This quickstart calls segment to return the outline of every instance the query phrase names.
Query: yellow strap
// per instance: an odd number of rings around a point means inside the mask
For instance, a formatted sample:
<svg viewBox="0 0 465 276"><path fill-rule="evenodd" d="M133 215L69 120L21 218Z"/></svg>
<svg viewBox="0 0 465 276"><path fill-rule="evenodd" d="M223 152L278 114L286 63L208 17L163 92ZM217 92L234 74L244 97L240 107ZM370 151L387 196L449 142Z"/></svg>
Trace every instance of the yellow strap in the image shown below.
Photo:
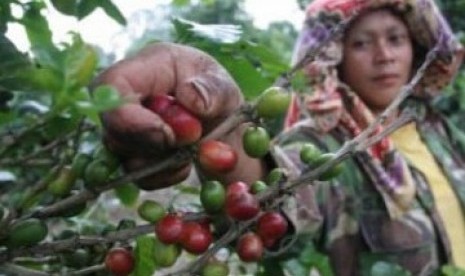
<svg viewBox="0 0 465 276"><path fill-rule="evenodd" d="M421 139L417 131L415 123L411 123L393 132L390 136L398 150L417 168L425 175L429 183L439 212L442 218L451 243L452 255L456 265L465 269L465 217L461 209L458 199L434 158L426 146Z"/></svg>

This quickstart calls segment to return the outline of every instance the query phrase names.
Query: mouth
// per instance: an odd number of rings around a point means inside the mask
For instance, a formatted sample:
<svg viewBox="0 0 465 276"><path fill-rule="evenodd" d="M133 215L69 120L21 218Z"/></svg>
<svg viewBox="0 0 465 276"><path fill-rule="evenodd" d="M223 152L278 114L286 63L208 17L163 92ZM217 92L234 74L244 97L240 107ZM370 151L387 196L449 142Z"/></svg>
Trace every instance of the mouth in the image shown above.
<svg viewBox="0 0 465 276"><path fill-rule="evenodd" d="M392 84L396 83L399 79L399 76L396 74L381 74L372 78L374 82L378 83L387 84Z"/></svg>

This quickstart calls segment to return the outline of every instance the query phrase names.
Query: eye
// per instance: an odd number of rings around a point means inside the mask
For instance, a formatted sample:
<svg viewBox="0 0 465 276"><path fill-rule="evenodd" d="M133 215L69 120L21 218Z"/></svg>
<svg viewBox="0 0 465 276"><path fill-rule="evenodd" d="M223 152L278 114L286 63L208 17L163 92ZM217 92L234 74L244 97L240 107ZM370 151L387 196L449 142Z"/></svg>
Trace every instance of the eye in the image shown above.
<svg viewBox="0 0 465 276"><path fill-rule="evenodd" d="M393 45L401 45L405 43L408 39L408 35L404 33L393 33L388 36L388 41Z"/></svg>
<svg viewBox="0 0 465 276"><path fill-rule="evenodd" d="M357 49L363 49L369 46L371 42L369 39L354 39L350 44L352 48Z"/></svg>

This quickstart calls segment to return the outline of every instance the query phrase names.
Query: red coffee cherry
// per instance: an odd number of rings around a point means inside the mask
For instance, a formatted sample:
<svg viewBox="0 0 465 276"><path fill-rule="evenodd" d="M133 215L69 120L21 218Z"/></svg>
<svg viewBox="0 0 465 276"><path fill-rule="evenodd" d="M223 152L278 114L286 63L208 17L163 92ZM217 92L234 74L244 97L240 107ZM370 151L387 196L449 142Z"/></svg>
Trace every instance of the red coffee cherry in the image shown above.
<svg viewBox="0 0 465 276"><path fill-rule="evenodd" d="M133 271L134 267L134 258L131 252L124 248L111 248L108 252L105 258L104 262L106 269L115 275L120 276L124 276L128 275Z"/></svg>
<svg viewBox="0 0 465 276"><path fill-rule="evenodd" d="M178 242L182 232L183 228L183 223L182 219L178 216L174 214L168 214L161 219L155 226L155 233L160 241L166 244L172 244Z"/></svg>
<svg viewBox="0 0 465 276"><path fill-rule="evenodd" d="M207 140L209 141L202 142L199 147L198 154L199 162L202 168L208 172L215 173L225 173L231 171L236 165L238 158L236 151L229 145L220 141L214 140Z"/></svg>
<svg viewBox="0 0 465 276"><path fill-rule="evenodd" d="M255 262L260 260L263 254L263 250L264 250L262 241L258 235L252 232L248 232L239 238L237 246L236 251L240 259L245 262Z"/></svg>

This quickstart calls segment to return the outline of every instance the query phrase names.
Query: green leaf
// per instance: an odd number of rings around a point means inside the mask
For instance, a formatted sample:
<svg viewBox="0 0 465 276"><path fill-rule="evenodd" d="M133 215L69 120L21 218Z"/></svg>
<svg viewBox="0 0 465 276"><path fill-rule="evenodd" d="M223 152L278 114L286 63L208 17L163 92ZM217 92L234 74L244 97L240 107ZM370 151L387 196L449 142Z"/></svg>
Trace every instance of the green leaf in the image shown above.
<svg viewBox="0 0 465 276"><path fill-rule="evenodd" d="M271 82L263 78L263 77L250 62L243 57L239 56L236 57L228 55L223 55L221 56L215 56L218 60L226 69L232 76L238 84L247 100L252 99L260 95L263 90L271 85Z"/></svg>
<svg viewBox="0 0 465 276"><path fill-rule="evenodd" d="M76 11L77 9L76 5L78 0L51 0L51 2L53 6L55 9L63 14L72 16L76 15Z"/></svg>
<svg viewBox="0 0 465 276"><path fill-rule="evenodd" d="M248 42L246 41L241 41L238 45L247 55L249 58L252 57L258 61L262 67L268 71L276 73L282 73L289 70L291 68L287 62L284 62L280 56L270 50L266 45Z"/></svg>
<svg viewBox="0 0 465 276"><path fill-rule="evenodd" d="M27 35L31 45L31 49L39 63L40 64L44 64L55 65L57 68L57 55L58 51L55 47L53 43L52 37L52 33L49 27L47 19L41 14L41 10L44 8L44 4L41 2L30 2L26 7L25 12L23 16L20 21L25 27Z"/></svg>
<svg viewBox="0 0 465 276"><path fill-rule="evenodd" d="M172 0L172 5L180 7L189 5L191 1L189 0Z"/></svg>
<svg viewBox="0 0 465 276"><path fill-rule="evenodd" d="M117 186L114 190L115 194L122 204L128 207L132 207L136 203L139 196L140 191L135 185L131 183L121 185Z"/></svg>
<svg viewBox="0 0 465 276"><path fill-rule="evenodd" d="M442 272L444 276L465 276L465 270L452 265L445 265L441 267L441 272Z"/></svg>
<svg viewBox="0 0 465 276"><path fill-rule="evenodd" d="M7 88L14 84L15 78L17 77L18 73L30 66L30 63L27 57L18 51L18 50L15 46L4 34L0 34L0 87Z"/></svg>
<svg viewBox="0 0 465 276"><path fill-rule="evenodd" d="M7 24L10 19L11 21L11 16L10 1L1 1L0 4L0 33L5 33L7 29Z"/></svg>
<svg viewBox="0 0 465 276"><path fill-rule="evenodd" d="M124 16L114 3L110 0L101 0L100 6L102 7L106 14L112 18L117 22L122 25L126 25L128 23L127 22Z"/></svg>
<svg viewBox="0 0 465 276"><path fill-rule="evenodd" d="M173 187L176 190L183 194L199 195L200 193L200 187L196 187L191 185L187 185L181 184Z"/></svg>
<svg viewBox="0 0 465 276"><path fill-rule="evenodd" d="M18 74L18 83L22 84L21 90L28 91L33 91L50 92L54 94L58 93L62 90L64 82L63 77L62 71L51 67L46 65L39 67L31 67L24 70Z"/></svg>
<svg viewBox="0 0 465 276"><path fill-rule="evenodd" d="M100 0L83 0L85 1L80 1L77 6L77 16L79 20L80 20L92 13L94 10L100 6Z"/></svg>
<svg viewBox="0 0 465 276"><path fill-rule="evenodd" d="M110 109L115 108L123 104L123 101L119 94L113 87L104 85L105 86L100 86L92 92L92 100L93 106L96 110L101 111L109 110Z"/></svg>
<svg viewBox="0 0 465 276"><path fill-rule="evenodd" d="M283 59L277 54L270 51L265 45L261 45L240 39L241 30L233 25L210 24L208 25L200 24L180 18L175 18L172 22L175 28L177 36L177 40L184 44L188 44L203 50L211 55L220 62L233 77L240 87L247 100L250 100L260 95L263 90L271 85L278 76L289 69L289 65L281 60Z"/></svg>
<svg viewBox="0 0 465 276"><path fill-rule="evenodd" d="M16 118L16 114L13 112L5 112L0 111L0 126L3 125L10 123Z"/></svg>
<svg viewBox="0 0 465 276"><path fill-rule="evenodd" d="M410 276L411 274L407 271L403 269L398 265L386 262L380 261L378 262L377 262L372 266L370 275L375 276Z"/></svg>
<svg viewBox="0 0 465 276"><path fill-rule="evenodd" d="M330 264L328 256L321 253L317 251L314 247L313 243L309 242L300 254L298 258L299 262L310 270L313 269L317 269L320 275L327 276L332 276L333 274Z"/></svg>
<svg viewBox="0 0 465 276"><path fill-rule="evenodd" d="M79 122L77 117L73 117L68 114L61 114L49 119L47 123L43 128L43 132L44 136L48 139L52 139L68 134L72 131L77 128Z"/></svg>
<svg viewBox="0 0 465 276"><path fill-rule="evenodd" d="M63 52L64 56L65 64L64 63L65 78L66 82L72 87L76 87L77 88L88 85L93 77L98 61L98 56L95 50L90 46L85 43L78 34L73 34L73 41L72 45Z"/></svg>
<svg viewBox="0 0 465 276"><path fill-rule="evenodd" d="M295 259L290 259L292 260L285 261L282 265L284 270L287 272L286 275L301 276L305 276L309 275L310 269L302 265L299 261Z"/></svg>
<svg viewBox="0 0 465 276"><path fill-rule="evenodd" d="M150 276L154 274L156 267L155 262L153 256L154 244L155 240L154 237L144 236L140 236L136 239L135 256L136 262L134 272L131 274L134 276Z"/></svg>

